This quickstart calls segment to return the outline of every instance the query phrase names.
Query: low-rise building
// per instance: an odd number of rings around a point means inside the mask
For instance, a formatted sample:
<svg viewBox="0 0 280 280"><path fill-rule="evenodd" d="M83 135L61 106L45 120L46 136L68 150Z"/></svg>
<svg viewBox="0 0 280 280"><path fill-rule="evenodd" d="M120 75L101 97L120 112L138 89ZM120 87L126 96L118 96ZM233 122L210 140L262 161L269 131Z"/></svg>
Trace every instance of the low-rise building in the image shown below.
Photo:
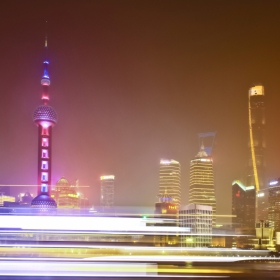
<svg viewBox="0 0 280 280"><path fill-rule="evenodd" d="M212 224L213 216L212 207L207 205L190 204L186 206L181 207L179 211L179 227L185 227L190 228L190 235L181 235L180 241L182 247L207 247L211 246L212 240Z"/></svg>

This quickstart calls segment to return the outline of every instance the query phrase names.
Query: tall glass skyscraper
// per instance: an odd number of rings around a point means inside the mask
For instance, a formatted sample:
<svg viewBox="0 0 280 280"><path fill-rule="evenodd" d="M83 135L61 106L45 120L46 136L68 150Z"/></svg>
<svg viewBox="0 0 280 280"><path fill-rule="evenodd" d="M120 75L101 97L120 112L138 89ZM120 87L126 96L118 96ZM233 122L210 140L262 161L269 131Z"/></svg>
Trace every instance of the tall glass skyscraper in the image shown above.
<svg viewBox="0 0 280 280"><path fill-rule="evenodd" d="M204 205L212 206L213 220L212 224L214 225L216 221L216 202L214 184L213 161L211 157L207 155L204 149L204 146L202 145L200 150L196 157L192 160L190 164L190 179L189 200L189 204L193 204Z"/></svg>
<svg viewBox="0 0 280 280"><path fill-rule="evenodd" d="M178 207L180 206L181 200L181 169L180 164L179 162L172 159L170 160L162 160L160 161L159 182L159 195L162 195L166 194L172 197L173 199L173 203Z"/></svg>
<svg viewBox="0 0 280 280"><path fill-rule="evenodd" d="M264 179L265 163L264 159L265 143L264 135L265 123L265 117L264 94L264 86L259 85L252 87L249 91L249 126L250 138L249 145L250 151L248 164L247 181L247 186L255 186L257 191L264 187Z"/></svg>

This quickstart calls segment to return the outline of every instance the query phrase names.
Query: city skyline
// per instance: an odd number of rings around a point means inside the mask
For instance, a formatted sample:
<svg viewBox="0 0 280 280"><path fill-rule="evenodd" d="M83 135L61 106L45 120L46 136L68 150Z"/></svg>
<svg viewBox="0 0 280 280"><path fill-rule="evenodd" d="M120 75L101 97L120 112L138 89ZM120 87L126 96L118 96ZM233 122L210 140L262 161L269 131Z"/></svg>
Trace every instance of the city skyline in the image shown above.
<svg viewBox="0 0 280 280"><path fill-rule="evenodd" d="M49 19L51 70L53 80L52 95L52 104L59 113L60 126L56 128L53 143L53 183L63 176L70 178L80 178L82 185L91 185L88 195L97 206L100 196L99 177L103 174L115 174L118 179L118 193L115 200L117 205L153 206L158 190L158 163L161 158L174 158L180 162L182 178L182 205L187 204L188 196L189 163L197 149L197 133L205 131L219 131L214 151L215 181L217 189L217 213L230 213L231 182L245 172L248 151L248 89L256 82L262 81L266 91L267 125L267 178L279 177L278 167L280 163L277 156L279 149L277 141L279 132L274 130L277 119L277 103L279 99L277 79L278 73L278 49L280 44L275 36L280 25L276 15L278 4L273 1L270 7L264 9L261 1L250 1L246 4L230 2L229 7L217 0L210 3L219 9L208 16L209 4L200 5L191 0L187 3L176 1L169 10L170 1L163 1L161 6L139 2L131 3L124 1L125 8L111 2L80 5L70 1L65 11L60 4L51 3L47 8L30 1L27 5L27 14L21 14L23 4L13 7L6 3L2 10L3 15L1 19L4 44L0 47L3 58L1 79L3 100L3 108L0 128L4 133L1 140L0 150L2 155L0 184L36 184L36 132L31 120L32 113L38 104L40 88L37 83L41 73L42 50L42 32L44 25L41 15L44 8ZM261 22L254 21L257 13L268 19ZM230 22L238 16L240 20L231 27ZM222 24L216 26L215 17L222 19ZM84 12L82 18L76 10ZM260 36L262 41L253 41ZM107 15L103 19L102 10ZM252 19L245 23L244 18ZM129 193L129 201L125 195Z"/></svg>

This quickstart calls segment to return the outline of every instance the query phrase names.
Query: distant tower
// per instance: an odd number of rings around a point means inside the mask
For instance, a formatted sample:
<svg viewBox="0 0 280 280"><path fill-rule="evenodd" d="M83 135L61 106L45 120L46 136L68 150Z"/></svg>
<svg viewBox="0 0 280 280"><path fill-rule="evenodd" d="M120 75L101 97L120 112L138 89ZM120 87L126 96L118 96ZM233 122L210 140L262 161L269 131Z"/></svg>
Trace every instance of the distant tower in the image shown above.
<svg viewBox="0 0 280 280"><path fill-rule="evenodd" d="M112 209L112 208L114 204L114 184L115 176L113 175L106 175L100 177L101 185L101 192L100 203L103 208L103 210L107 210Z"/></svg>
<svg viewBox="0 0 280 280"><path fill-rule="evenodd" d="M49 61L45 59L44 63L44 70L43 75L41 80L42 90L42 98L43 105L38 106L33 115L33 119L34 123L38 126L38 173L37 171L38 191L37 189L38 196L33 199L31 206L35 208L56 208L57 206L55 201L50 197L51 185L51 164L52 156L51 158L52 142L52 128L57 122L57 115L55 111L52 107L48 105L49 99L49 95L48 91L50 84L50 78L48 73L48 69ZM45 43L45 50L47 54L48 45L46 36Z"/></svg>
<svg viewBox="0 0 280 280"><path fill-rule="evenodd" d="M280 197L280 178L279 178L275 180L271 180L269 183L268 194L268 220L270 224L275 230L275 232L279 232L280 230L280 203L279 205Z"/></svg>
<svg viewBox="0 0 280 280"><path fill-rule="evenodd" d="M180 205L181 201L181 171L180 164L179 162L172 159L170 160L162 160L160 161L159 182L159 195L163 195L167 194L173 198L173 202L177 207L177 209Z"/></svg>
<svg viewBox="0 0 280 280"><path fill-rule="evenodd" d="M258 192L264 185L264 174L265 164L264 160L265 142L264 136L265 120L264 94L264 86L259 85L252 87L249 91L249 121L250 143L249 141L250 154L248 164L247 182L247 186L255 186Z"/></svg>
<svg viewBox="0 0 280 280"><path fill-rule="evenodd" d="M245 228L243 227L251 228L255 228L255 211L256 195L256 191L254 186L245 187L239 180L235 180L232 184L232 213L233 217L232 220L232 228Z"/></svg>
<svg viewBox="0 0 280 280"><path fill-rule="evenodd" d="M214 184L213 161L211 157L205 152L203 144L202 144L199 152L196 157L192 160L190 164L190 179L189 200L189 204L205 205L212 206L213 220L212 224L215 225L216 219L216 202Z"/></svg>

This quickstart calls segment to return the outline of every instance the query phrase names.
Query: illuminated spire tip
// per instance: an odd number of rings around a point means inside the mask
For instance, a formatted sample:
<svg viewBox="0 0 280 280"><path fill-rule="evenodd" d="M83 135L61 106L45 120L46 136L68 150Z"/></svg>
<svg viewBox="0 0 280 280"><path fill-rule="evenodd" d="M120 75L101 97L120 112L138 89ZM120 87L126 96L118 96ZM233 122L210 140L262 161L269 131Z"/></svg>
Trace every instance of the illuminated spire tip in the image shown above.
<svg viewBox="0 0 280 280"><path fill-rule="evenodd" d="M48 40L47 35L47 22L46 20L45 27L45 33L46 31L45 36L45 48L49 47L48 46L47 38Z"/></svg>

